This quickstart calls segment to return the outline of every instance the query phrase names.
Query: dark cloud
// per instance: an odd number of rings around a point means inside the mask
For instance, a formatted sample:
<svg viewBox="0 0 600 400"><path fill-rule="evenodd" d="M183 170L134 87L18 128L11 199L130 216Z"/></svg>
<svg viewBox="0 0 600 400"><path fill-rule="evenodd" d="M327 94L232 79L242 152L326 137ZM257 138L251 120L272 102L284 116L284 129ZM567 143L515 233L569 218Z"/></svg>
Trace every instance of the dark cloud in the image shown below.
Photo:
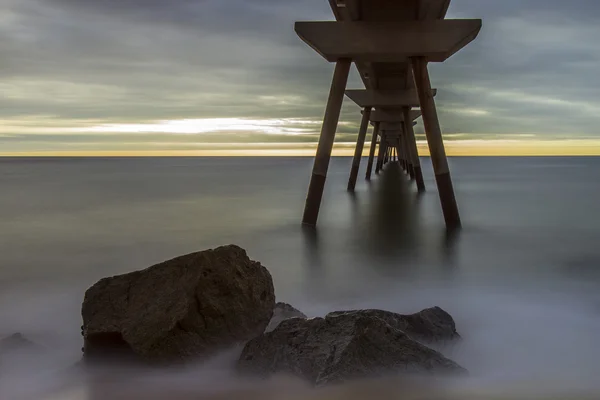
<svg viewBox="0 0 600 400"><path fill-rule="evenodd" d="M299 118L315 120L322 118L333 68L297 38L293 30L293 21L331 19L331 11L326 0L271 1L267 0L0 0L0 120L22 120L30 116L52 116L69 127L90 119L102 123L132 123L185 118ZM478 39L442 65L432 65L432 81L439 90L437 101L444 130L450 133L467 133L474 137L524 133L595 137L600 120L600 85L596 79L600 63L600 27L595 23L600 15L600 3L596 0L453 0L449 16L458 18L483 17L484 26ZM53 143L66 142L106 143L112 140L130 141L130 137L83 133L79 134L48 136L45 140ZM352 124L342 126L340 140L353 140L360 115L355 106L346 100L341 117ZM20 127L15 122L11 145L44 147L39 137L17 132ZM224 137L260 142L262 132L240 136L232 132ZM315 140L319 127L314 125L314 134L289 140ZM361 82L353 71L349 86L361 88ZM198 140L209 140L208 136L198 136Z"/></svg>

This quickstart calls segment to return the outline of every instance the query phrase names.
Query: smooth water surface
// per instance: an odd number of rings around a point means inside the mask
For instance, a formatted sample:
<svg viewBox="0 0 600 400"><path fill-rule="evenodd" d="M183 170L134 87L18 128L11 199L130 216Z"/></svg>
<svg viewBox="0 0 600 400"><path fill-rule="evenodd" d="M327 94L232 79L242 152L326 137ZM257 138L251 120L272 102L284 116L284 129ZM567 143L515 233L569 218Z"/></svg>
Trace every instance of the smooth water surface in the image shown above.
<svg viewBox="0 0 600 400"><path fill-rule="evenodd" d="M252 258L260 261L273 273L278 301L288 301L313 317L342 308L375 307L410 313L437 304L453 314L464 340L447 355L470 370L469 390L501 387L509 395L518 388L542 392L581 390L600 395L600 348L597 344L600 329L600 158L451 158L450 163L464 228L458 236L446 236L430 160L422 159L428 192L421 196L393 164L369 183L364 181L364 162L355 195L346 192L350 158L332 158L317 231L303 229L300 224L312 163L311 158L0 158L0 337L19 331L46 347L47 353L0 362L0 399L37 399L65 384L65 371L81 356L80 309L84 291L99 278L138 269L186 253L231 243L244 247ZM177 382L177 387L230 389L226 368L219 363L200 366L193 379ZM79 385L74 393L64 399L87 399L87 389Z"/></svg>

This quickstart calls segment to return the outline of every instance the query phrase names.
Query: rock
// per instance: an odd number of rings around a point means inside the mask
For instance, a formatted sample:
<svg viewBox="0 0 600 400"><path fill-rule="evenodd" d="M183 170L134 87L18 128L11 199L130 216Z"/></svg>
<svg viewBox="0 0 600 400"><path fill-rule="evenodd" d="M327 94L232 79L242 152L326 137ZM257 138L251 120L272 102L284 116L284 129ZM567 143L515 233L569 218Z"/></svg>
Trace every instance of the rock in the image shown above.
<svg viewBox="0 0 600 400"><path fill-rule="evenodd" d="M143 270L102 279L86 291L82 309L84 345L84 357L88 360L115 356L124 359L140 360L152 364L173 364L211 355L220 350L244 342L262 333L270 321L275 303L274 289L270 272L258 262L250 260L243 249L234 245L230 245L186 255L155 265Z"/></svg>
<svg viewBox="0 0 600 400"><path fill-rule="evenodd" d="M306 315L292 306L286 303L278 302L275 306L271 320L265 331L265 332L269 332L273 330L283 321L287 319L294 318L301 318L305 319L308 317Z"/></svg>
<svg viewBox="0 0 600 400"><path fill-rule="evenodd" d="M337 315L329 315L324 318L305 319L293 318L281 322L277 328L250 341L246 345L238 361L238 371L242 373L267 378L274 374L289 374L303 379L317 386L360 378L368 378L397 373L465 373L464 369L438 352L419 343L400 330L391 326L382 319L369 315L343 314Z"/></svg>
<svg viewBox="0 0 600 400"><path fill-rule="evenodd" d="M0 340L0 356L7 355L12 352L31 351L38 350L39 346L25 337L25 336L20 333L16 333L12 335L7 337Z"/></svg>
<svg viewBox="0 0 600 400"><path fill-rule="evenodd" d="M417 313L408 315L404 315L382 310L371 309L367 310L339 311L330 313L326 316L336 316L345 315L349 317L356 318L367 316L373 316L384 320L391 326L408 334L412 339L426 343L445 342L460 338L460 335L457 333L455 323L451 315L439 307L431 307L423 310Z"/></svg>

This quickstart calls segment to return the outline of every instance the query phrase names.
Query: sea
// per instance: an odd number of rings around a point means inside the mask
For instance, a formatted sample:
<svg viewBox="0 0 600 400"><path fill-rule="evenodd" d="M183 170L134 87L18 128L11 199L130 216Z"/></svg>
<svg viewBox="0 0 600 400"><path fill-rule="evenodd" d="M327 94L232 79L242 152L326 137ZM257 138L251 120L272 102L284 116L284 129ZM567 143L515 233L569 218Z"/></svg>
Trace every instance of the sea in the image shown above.
<svg viewBox="0 0 600 400"><path fill-rule="evenodd" d="M301 220L313 159L276 157L50 158L0 158L0 338L19 332L40 346L35 352L0 359L0 400L201 399L342 399L439 399L600 398L600 157L460 157L448 159L464 228L453 235L446 232L430 159L421 158L427 191L421 195L395 162L387 165L384 171L366 182L364 159L355 193L346 192L351 158L332 158L317 229L302 227ZM379 382L343 392L316 392L286 379L258 383L238 382L231 369L238 349L182 371L134 375L108 374L93 384L76 368L81 356L81 304L85 290L102 277L134 271L177 256L228 244L237 244L271 271L278 301L289 302L312 318L338 309L377 308L409 314L431 306L440 306L453 316L463 339L444 354L470 371L469 376L449 382Z"/></svg>

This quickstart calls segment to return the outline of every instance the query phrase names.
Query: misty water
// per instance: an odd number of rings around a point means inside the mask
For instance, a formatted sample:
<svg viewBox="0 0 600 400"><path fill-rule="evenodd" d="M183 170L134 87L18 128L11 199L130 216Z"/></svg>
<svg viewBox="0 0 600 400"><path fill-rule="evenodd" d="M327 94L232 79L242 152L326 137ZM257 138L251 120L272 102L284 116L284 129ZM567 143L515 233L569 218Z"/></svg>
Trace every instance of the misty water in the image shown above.
<svg viewBox="0 0 600 400"><path fill-rule="evenodd" d="M0 400L43 399L54 400L238 398L242 399L383 398L406 398L438 388L448 398L506 398L600 396L600 215L600 158L452 158L450 162L464 227L460 235L446 236L429 158L422 159L428 192L418 197L413 186L393 165L368 185L361 176L355 196L346 192L350 158L333 158L317 232L301 228L300 220L312 165L311 158L0 158L0 338L19 331L43 347L32 353L19 353L0 360ZM183 371L128 375L106 370L91 383L74 365L81 357L80 309L84 291L102 277L141 269L172 257L229 243L244 246L251 258L261 261L273 276L278 301L289 302L310 316L321 316L332 310L375 307L409 314L437 304L451 313L464 340L444 353L470 371L469 377L458 381L431 383L386 382L335 393L317 393L300 388L299 383L285 380L258 383L237 381L230 369L238 349Z"/></svg>

